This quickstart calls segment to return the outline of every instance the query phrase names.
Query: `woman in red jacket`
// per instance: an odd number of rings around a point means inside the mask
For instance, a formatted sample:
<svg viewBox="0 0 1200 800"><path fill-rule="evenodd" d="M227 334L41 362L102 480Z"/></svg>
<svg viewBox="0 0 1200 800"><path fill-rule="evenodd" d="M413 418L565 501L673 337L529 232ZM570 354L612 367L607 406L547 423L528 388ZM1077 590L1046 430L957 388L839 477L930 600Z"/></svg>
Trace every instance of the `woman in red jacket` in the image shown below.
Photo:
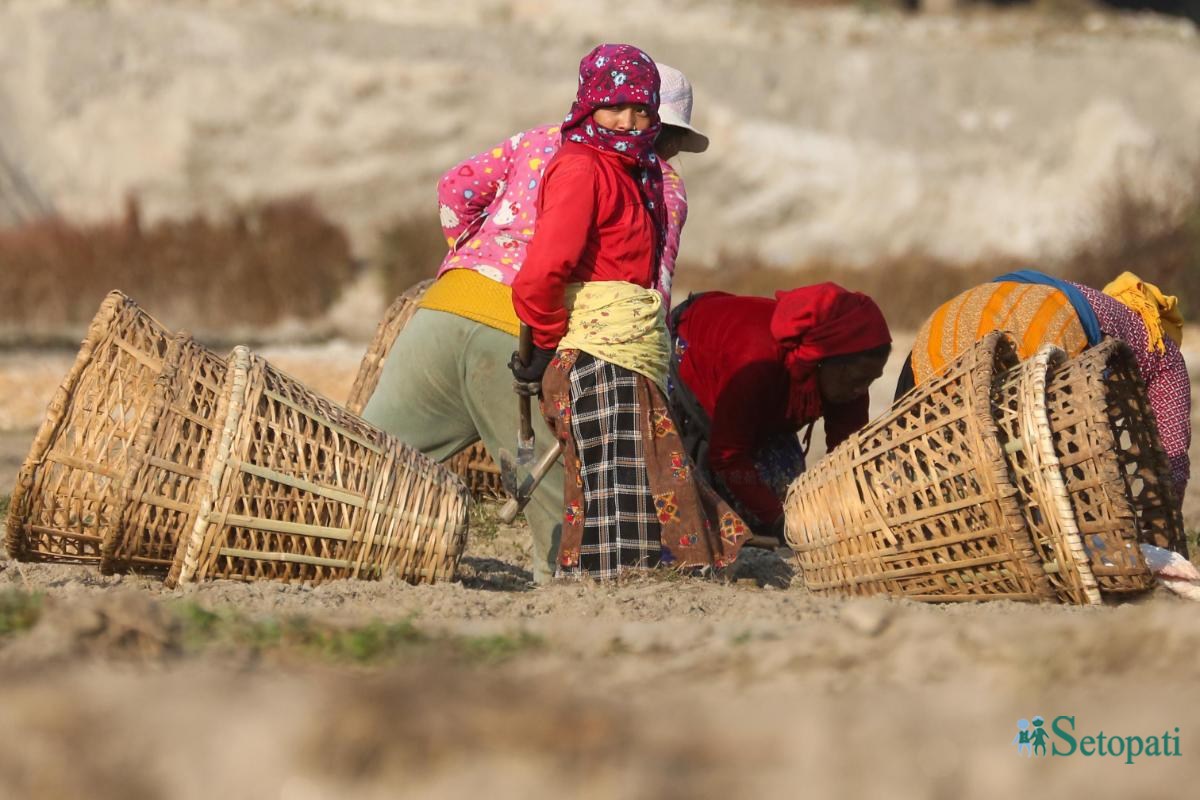
<svg viewBox="0 0 1200 800"><path fill-rule="evenodd" d="M828 448L834 447L869 421L869 385L882 374L891 348L891 335L882 313L871 298L829 282L776 293L775 299L710 292L691 297L670 315L674 337L671 405L690 456L704 468L705 475L759 535L782 538L782 501L788 485L806 466L797 433L823 417Z"/></svg>
<svg viewBox="0 0 1200 800"><path fill-rule="evenodd" d="M546 168L538 197L537 226L525 260L512 285L514 310L532 330L535 352L529 365L510 364L519 385L540 383L543 412L565 446L564 518L559 570L608 579L629 568L669 563L679 566L721 566L733 560L749 532L744 523L705 485L696 483L666 406L664 393L670 348L662 297L652 289L661 258L666 230L661 168L653 147L659 130L659 75L651 58L630 45L601 45L581 60L577 97L562 127L563 144Z"/></svg>

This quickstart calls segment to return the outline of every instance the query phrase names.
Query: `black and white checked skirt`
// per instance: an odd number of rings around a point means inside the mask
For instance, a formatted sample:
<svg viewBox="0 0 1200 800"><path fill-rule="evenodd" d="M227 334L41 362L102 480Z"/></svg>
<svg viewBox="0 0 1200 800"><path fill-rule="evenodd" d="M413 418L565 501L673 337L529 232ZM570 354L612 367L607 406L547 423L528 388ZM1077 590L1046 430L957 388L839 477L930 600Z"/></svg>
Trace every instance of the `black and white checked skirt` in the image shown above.
<svg viewBox="0 0 1200 800"><path fill-rule="evenodd" d="M577 446L585 507L579 570L599 579L613 578L625 568L657 566L661 549L660 526L654 509L642 438L641 413L637 401L638 376L631 371L580 352L570 374L571 430Z"/></svg>

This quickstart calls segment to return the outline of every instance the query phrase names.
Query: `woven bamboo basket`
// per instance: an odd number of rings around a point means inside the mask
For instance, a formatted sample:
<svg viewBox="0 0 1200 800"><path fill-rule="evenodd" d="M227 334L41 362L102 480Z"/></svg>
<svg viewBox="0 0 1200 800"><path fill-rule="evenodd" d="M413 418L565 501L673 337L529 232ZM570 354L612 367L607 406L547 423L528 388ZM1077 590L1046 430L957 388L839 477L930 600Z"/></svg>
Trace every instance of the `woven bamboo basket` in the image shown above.
<svg viewBox="0 0 1200 800"><path fill-rule="evenodd" d="M1049 344L1028 360L1008 371L996 384L994 403L1001 444L1008 460L1011 481L1017 487L1020 506L1035 546L1041 555L1049 581L1062 602L1080 605L1101 604L1101 595L1076 523L1074 512L1054 445L1047 408L1047 373L1067 362L1066 352Z"/></svg>
<svg viewBox="0 0 1200 800"><path fill-rule="evenodd" d="M178 544L194 525L203 464L214 434L217 402L227 372L225 361L184 334L177 334L171 341L162 373L157 380L151 408L151 423L142 427L130 455L130 466L123 485L123 508L120 528L102 544L101 571L126 570L166 572L173 563Z"/></svg>
<svg viewBox="0 0 1200 800"><path fill-rule="evenodd" d="M1186 538L1179 506L1175 498L1168 460L1160 444L1157 427L1133 354L1123 342L1108 339L1057 369L1052 375L1047 389L1049 413L1055 448L1063 470L1080 533L1102 593L1133 593L1151 588L1154 582L1138 543L1147 543L1186 553Z"/></svg>
<svg viewBox="0 0 1200 800"><path fill-rule="evenodd" d="M178 547L167 585L216 578L243 580L269 579L315 583L344 577L373 578L393 574L414 583L451 578L465 545L469 495L460 478L275 369L240 346L229 357L229 370L217 407L218 433L204 465L204 481L195 524L184 546Z"/></svg>
<svg viewBox="0 0 1200 800"><path fill-rule="evenodd" d="M399 296L387 310L362 360L346 406L353 414L360 414L376 388L386 359L396 338L416 312L421 298L432 283L433 279L419 282ZM463 477L474 496L478 498L497 498L506 496L500 477L500 471L481 442L476 442L446 461L446 466Z"/></svg>
<svg viewBox="0 0 1200 800"><path fill-rule="evenodd" d="M482 443L477 441L446 461L445 466L457 474L463 477L473 496L479 499L507 497L501 481L501 473L499 468L490 456Z"/></svg>
<svg viewBox="0 0 1200 800"><path fill-rule="evenodd" d="M993 377L1017 364L1016 348L1007 334L993 333L981 340L943 372L905 395L885 414L846 441L792 484L786 502L786 535L810 590L817 593L884 594L926 601L974 601L990 599L1054 601L1056 597L1026 527L999 442L991 404Z"/></svg>
<svg viewBox="0 0 1200 800"><path fill-rule="evenodd" d="M174 376L196 372L217 373L223 366L221 360L183 335L176 337L119 291L108 294L88 329L75 362L54 396L16 482L8 518L6 548L17 559L96 563L105 571L129 566L152 567L168 563L179 534L188 529L186 517L188 476L195 473L202 455L203 437L190 450L174 445L178 431L164 431L178 422L163 412L182 390ZM141 508L130 514L131 489L145 471L154 473L158 492L137 495ZM183 487L165 488L177 479L182 479ZM198 416L193 424L203 428L204 422Z"/></svg>

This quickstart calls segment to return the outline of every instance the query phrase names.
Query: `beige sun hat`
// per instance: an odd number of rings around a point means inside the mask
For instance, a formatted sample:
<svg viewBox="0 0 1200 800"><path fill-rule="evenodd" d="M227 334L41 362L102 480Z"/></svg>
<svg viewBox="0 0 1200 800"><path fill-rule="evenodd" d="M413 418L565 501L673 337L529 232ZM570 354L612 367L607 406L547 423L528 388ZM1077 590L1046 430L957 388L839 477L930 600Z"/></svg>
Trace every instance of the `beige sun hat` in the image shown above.
<svg viewBox="0 0 1200 800"><path fill-rule="evenodd" d="M663 124L680 128L686 131L680 149L684 152L702 153L708 148L709 138L690 125L693 102L692 86L684 74L679 70L659 62L657 66L660 77L660 99L659 116Z"/></svg>

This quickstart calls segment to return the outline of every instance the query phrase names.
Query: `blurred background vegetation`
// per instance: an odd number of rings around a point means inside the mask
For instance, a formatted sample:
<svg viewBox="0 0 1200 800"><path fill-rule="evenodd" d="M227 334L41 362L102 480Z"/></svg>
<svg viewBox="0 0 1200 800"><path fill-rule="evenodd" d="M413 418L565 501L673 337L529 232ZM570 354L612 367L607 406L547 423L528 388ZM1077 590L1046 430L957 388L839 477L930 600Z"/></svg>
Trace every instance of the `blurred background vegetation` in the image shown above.
<svg viewBox="0 0 1200 800"><path fill-rule="evenodd" d="M324 337L337 328L325 323L351 286L375 293L378 311L409 286L434 274L446 251L434 207L385 226L367 252L353 252L347 233L308 198L288 198L255 204L215 217L200 215L144 224L136 198L130 198L121 218L87 224L47 215L0 230L0 343L61 342L78 336L108 290L120 287L170 326L214 340L250 339L272 329L287 328L290 338ZM676 270L676 301L692 291L714 290L767 295L784 288L830 280L875 296L896 329L914 328L937 303L973 285L1015 268L1032 267L1100 288L1123 269L1133 271L1181 298L1185 316L1200 313L1200 172L1198 167L1176 203L1140 196L1125 183L1113 184L1098 203L1099 233L1075 252L1053 262L1028 263L1008 257L956 259L912 251L867 263L839 263L835 261L768 262L755 252L722 251L712 267L688 258L688 230L683 234L683 257ZM800 6L846 5L955 11L1025 5L1037 11L1076 14L1103 8L1155 11L1200 20L1200 0L1031 0L1027 2L954 0L756 0L761 3Z"/></svg>
<svg viewBox="0 0 1200 800"><path fill-rule="evenodd" d="M20 330L31 341L60 336L89 322L108 290L120 288L173 328L208 334L270 327L286 320L313 320L326 312L356 273L347 236L307 200L293 199L270 202L215 220L200 215L142 226L136 201L127 201L124 219L83 225L52 217L0 230L0 297L4 298L3 335L14 339Z"/></svg>
<svg viewBox="0 0 1200 800"><path fill-rule="evenodd" d="M128 203L125 219L87 225L50 218L0 230L0 296L5 297L5 335L21 329L32 341L83 328L108 289L119 287L173 326L220 339L234 331L259 330L283 323L314 322L326 314L349 284L371 270L383 304L436 271L446 251L435 212L407 217L385 228L365 263L355 262L346 235L310 202L295 198L249 208L220 221L200 216L142 226L135 201ZM755 255L724 251L714 270L683 260L676 269L675 299L680 302L688 292L710 290L767 296L780 289L830 280L875 297L896 329L914 329L939 301L1009 270L1031 267L1099 288L1123 270L1131 270L1180 298L1186 316L1200 308L1200 202L1181 202L1174 213L1117 185L1101 202L1102 232L1078 252L1056 263L1029 264L1006 257L958 263L913 252L867 265L831 263L768 264ZM1200 197L1200 170L1196 170L1194 197Z"/></svg>
<svg viewBox="0 0 1200 800"><path fill-rule="evenodd" d="M1200 310L1200 203L1194 199L1180 203L1175 211L1164 214L1161 205L1129 191L1124 185L1115 185L1101 202L1101 233L1079 251L1055 263L1031 263L1006 257L971 262L954 262L913 253L862 266L830 263L813 263L784 267L725 253L719 261L720 268L710 271L681 264L676 271L674 302L683 300L687 291L715 290L769 296L776 290L830 280L876 298L893 328L916 329L939 303L975 285L1014 269L1033 268L1099 289L1126 269L1178 296L1186 319ZM1200 169L1195 174L1193 198L1200 198Z"/></svg>

